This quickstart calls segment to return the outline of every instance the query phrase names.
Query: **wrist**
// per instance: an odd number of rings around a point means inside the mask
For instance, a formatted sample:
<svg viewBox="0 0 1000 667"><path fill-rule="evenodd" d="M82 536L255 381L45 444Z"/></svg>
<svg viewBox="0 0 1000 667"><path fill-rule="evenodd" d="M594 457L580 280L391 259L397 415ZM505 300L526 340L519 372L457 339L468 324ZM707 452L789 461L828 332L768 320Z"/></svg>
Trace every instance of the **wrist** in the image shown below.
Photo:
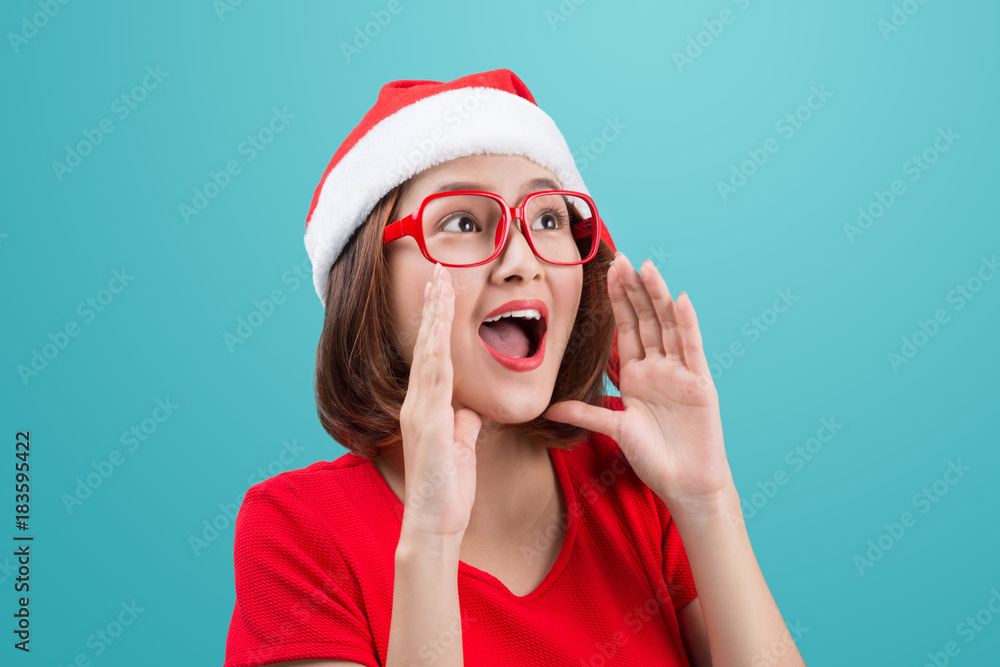
<svg viewBox="0 0 1000 667"><path fill-rule="evenodd" d="M737 520L742 522L743 518L739 495L734 483L730 483L711 492L675 498L659 496L675 522L680 523L725 518L730 521Z"/></svg>
<svg viewBox="0 0 1000 667"><path fill-rule="evenodd" d="M396 560L404 559L414 556L418 558L438 557L458 560L464 532L443 534L423 530L411 524L404 520L396 550Z"/></svg>

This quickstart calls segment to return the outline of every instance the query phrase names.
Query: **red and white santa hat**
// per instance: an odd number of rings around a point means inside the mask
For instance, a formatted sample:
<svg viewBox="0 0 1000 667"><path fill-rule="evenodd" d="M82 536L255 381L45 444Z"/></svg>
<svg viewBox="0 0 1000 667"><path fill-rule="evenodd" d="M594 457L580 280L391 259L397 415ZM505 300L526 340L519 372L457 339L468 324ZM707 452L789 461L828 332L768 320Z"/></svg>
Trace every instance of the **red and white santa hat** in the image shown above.
<svg viewBox="0 0 1000 667"><path fill-rule="evenodd" d="M526 85L509 69L499 69L462 77L449 82L402 80L384 84L376 102L335 153L315 191L306 224L305 245L313 267L314 286L322 303L330 270L351 237L385 194L421 171L446 161L474 154L522 155L554 173L565 189L588 193L567 143L552 119L538 107Z"/></svg>
<svg viewBox="0 0 1000 667"><path fill-rule="evenodd" d="M539 108L527 86L509 69L499 69L465 76L449 82L404 79L383 85L376 102L336 151L314 193L307 220L304 242L312 265L315 290L323 305L329 272L353 234L387 192L418 173L445 161L476 154L523 155L552 172L565 189L589 194L566 141L552 119ZM605 224L602 239L614 250L614 245ZM613 353L614 373L612 377L617 386L617 354Z"/></svg>

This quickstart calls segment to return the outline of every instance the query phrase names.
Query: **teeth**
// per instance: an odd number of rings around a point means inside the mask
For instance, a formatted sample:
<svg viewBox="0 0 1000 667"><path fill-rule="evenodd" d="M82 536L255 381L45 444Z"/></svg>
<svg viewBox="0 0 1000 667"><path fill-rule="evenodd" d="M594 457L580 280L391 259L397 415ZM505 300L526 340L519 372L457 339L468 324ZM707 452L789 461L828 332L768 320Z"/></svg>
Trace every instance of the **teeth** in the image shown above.
<svg viewBox="0 0 1000 667"><path fill-rule="evenodd" d="M526 310L518 310L510 311L489 319L484 320L484 323L495 322L502 318L511 317L515 317L533 319L539 320L541 316L539 311L535 309L528 309Z"/></svg>

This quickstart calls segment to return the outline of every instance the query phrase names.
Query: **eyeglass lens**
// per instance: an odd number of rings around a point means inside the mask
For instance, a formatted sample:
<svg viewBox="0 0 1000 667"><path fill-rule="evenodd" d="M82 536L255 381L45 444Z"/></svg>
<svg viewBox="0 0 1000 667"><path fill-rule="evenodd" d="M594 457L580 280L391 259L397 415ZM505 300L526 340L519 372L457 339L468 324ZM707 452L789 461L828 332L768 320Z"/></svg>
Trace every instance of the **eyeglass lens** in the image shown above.
<svg viewBox="0 0 1000 667"><path fill-rule="evenodd" d="M500 237L498 226L504 211L497 201L481 195L449 195L429 201L423 211L423 229L425 242L429 253L436 261L453 264L473 264L487 260L494 252ZM546 261L565 263L578 263L589 255L593 244L593 227L590 207L584 199L570 195L554 194L535 197L529 200L521 227L530 226L530 236L541 258Z"/></svg>

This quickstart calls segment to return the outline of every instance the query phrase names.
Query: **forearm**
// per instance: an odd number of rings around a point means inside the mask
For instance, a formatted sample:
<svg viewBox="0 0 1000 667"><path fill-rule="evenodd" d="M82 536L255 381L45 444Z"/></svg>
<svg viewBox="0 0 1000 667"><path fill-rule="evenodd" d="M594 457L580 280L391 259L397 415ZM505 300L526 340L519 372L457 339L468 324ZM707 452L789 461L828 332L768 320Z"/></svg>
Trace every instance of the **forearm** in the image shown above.
<svg viewBox="0 0 1000 667"><path fill-rule="evenodd" d="M408 667L414 664L433 664L437 667L461 667L463 663L462 627L457 586L460 538L434 539L407 530L404 524L395 555L394 589L390 631L387 653L387 667Z"/></svg>
<svg viewBox="0 0 1000 667"><path fill-rule="evenodd" d="M661 496L670 511L684 545L699 598L709 643L713 667L756 667L761 664L770 667L801 667L805 665L779 611L754 555L735 486L730 486L718 500L694 506L674 502L676 510Z"/></svg>

